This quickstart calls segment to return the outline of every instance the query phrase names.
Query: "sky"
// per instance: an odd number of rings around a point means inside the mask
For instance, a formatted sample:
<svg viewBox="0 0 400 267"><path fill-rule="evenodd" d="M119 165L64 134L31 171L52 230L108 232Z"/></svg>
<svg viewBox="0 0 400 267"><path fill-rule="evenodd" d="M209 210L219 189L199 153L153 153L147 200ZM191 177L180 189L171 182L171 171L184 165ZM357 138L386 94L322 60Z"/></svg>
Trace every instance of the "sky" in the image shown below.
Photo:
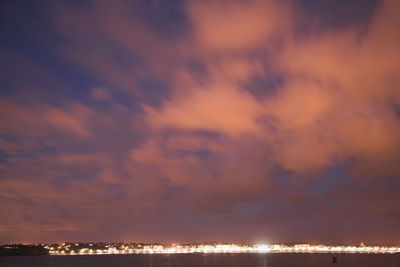
<svg viewBox="0 0 400 267"><path fill-rule="evenodd" d="M222 241L227 242L288 242L400 244L400 44L400 1L394 0L306 0L180 1L176 0L122 1L42 1L5 0L0 5L0 243L23 243L78 241L182 242Z"/></svg>

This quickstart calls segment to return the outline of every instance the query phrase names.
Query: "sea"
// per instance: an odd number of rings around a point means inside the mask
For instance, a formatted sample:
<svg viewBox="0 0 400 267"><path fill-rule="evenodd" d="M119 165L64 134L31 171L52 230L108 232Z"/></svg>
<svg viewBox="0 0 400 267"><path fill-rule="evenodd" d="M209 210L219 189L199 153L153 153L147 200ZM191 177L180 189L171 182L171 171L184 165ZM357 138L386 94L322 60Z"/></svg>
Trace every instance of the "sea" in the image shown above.
<svg viewBox="0 0 400 267"><path fill-rule="evenodd" d="M139 255L87 255L65 256L10 256L0 257L0 267L7 267L26 266L37 267L81 267L85 266L92 267L162 267L184 267L188 266L193 267L321 267L325 266L340 267L400 267L400 254L316 254L309 253L305 254L169 254L157 255L153 254ZM336 257L337 262L333 263L333 256Z"/></svg>

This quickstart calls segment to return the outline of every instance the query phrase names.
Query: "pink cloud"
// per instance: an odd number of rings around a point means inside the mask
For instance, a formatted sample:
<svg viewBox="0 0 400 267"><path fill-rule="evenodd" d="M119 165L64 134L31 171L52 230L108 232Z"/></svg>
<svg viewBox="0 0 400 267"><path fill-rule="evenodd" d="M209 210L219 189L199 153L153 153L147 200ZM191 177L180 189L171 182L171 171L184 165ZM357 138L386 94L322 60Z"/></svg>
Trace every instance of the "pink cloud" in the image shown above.
<svg viewBox="0 0 400 267"><path fill-rule="evenodd" d="M47 130L54 130L60 133L64 133L83 138L87 138L92 136L92 132L91 127L101 122L102 125L112 127L113 123L107 116L99 112L77 102L71 101L66 101L65 107L58 107L46 104L32 102L27 105L23 105L13 101L9 101L3 98L0 101L2 105L0 112L4 118L0 130L3 134L11 134L29 137L39 137L47 135ZM98 121L93 121L94 118L98 118Z"/></svg>
<svg viewBox="0 0 400 267"><path fill-rule="evenodd" d="M394 2L384 2L376 13L367 32L363 36L358 28L351 28L339 31L328 31L303 38L293 38L289 29L279 32L287 37L281 49L276 50L271 62L275 64L272 68L275 74L283 73L288 77L276 93L263 97L254 97L241 88L240 82L248 80L255 75L263 75L257 61L247 61L240 57L232 57L232 53L220 54L218 58L203 57L210 78L201 85L196 84L196 77L185 78L186 83L175 82L176 86L171 98L165 101L160 108L145 107L146 114L145 119L153 131L158 132L168 129L207 131L225 134L231 138L238 138L242 136L253 138L263 146L272 147L271 158L273 162L293 171L304 172L322 169L339 161L344 162L353 157L366 164L373 162L384 165L385 161L392 162L396 157L395 152L399 147L400 133L397 115L388 102L397 103L399 97L396 74L399 70L397 50L393 44L397 39L388 40L389 36L398 36L397 32L393 32L398 19L387 9L396 9ZM237 33L224 26L231 21L230 14L244 27L249 25L240 23L242 17L247 18L247 14L255 14L255 26L257 21L257 13L254 9L261 9L258 2L241 2L229 7L228 16L216 17L223 4L193 6L192 14L196 26L200 28L198 34L211 46L233 45L249 51L254 47L224 36L242 39L250 44L267 42L263 36L268 36L270 32L261 27L249 27L258 33L241 36L240 26ZM280 21L271 19L271 30L283 25ZM220 36L211 34L218 31L219 22L226 31ZM276 3L268 2L271 9L280 8ZM202 55L208 55L207 50L202 50ZM252 19L245 19L249 23L253 23ZM286 11L284 18L291 15ZM153 143L153 151L158 144Z"/></svg>
<svg viewBox="0 0 400 267"><path fill-rule="evenodd" d="M249 133L258 134L261 130L256 121L258 117L262 116L263 112L262 105L252 95L245 91L240 89L234 88L229 84L217 84L212 87L204 88L199 88L183 93L179 92L171 101L165 102L161 110L159 110L149 107L145 107L147 114L147 120L151 126L161 128L168 127L192 130L206 130L226 133L233 137L237 137L243 134Z"/></svg>
<svg viewBox="0 0 400 267"><path fill-rule="evenodd" d="M186 10L193 32L173 38L162 38L140 21L122 1L110 7L104 2L91 2L85 10L69 4L55 5L60 16L55 19L57 28L67 40L59 49L79 69L112 87L95 87L90 91L95 108L69 99L57 105L29 100L25 103L0 98L0 133L19 140L0 138L0 147L7 156L0 166L0 199L4 199L0 211L8 213L0 227L0 235L25 231L35 235L41 228L43 235L52 236L52 232L82 229L88 232L100 229L111 219L147 222L156 218L167 218L169 210L164 207L177 207L183 211L198 214L225 213L235 216L235 204L257 202L304 203L314 200L309 191L316 179L328 179L323 174L326 168L340 164L346 167L349 176L358 178L366 184L382 176L399 176L400 125L398 112L394 107L400 105L399 82L399 5L395 0L380 3L365 32L356 26L320 32L311 30L304 36L295 34L297 18L291 11L305 12L293 2L265 1L209 2L187 2ZM160 103L149 105L143 98L148 92L139 85L142 78L162 79L161 93L152 95L160 99ZM291 218L303 215L293 207L289 216L279 211L262 210L256 217L265 220L256 224L260 229L268 223L270 214L285 221L290 228ZM254 77L267 85L273 77L282 77L282 81L266 89L268 93L258 94L252 90ZM116 102L111 93L122 88L135 99L133 107ZM341 192L331 191L327 199L352 199L353 188ZM378 204L391 206L385 212L397 211L392 204L397 200L390 190L390 196L377 196L383 200ZM324 204L306 209L307 215L323 214ZM356 196L364 198L370 192L359 189ZM335 212L349 217L350 212L335 208ZM379 214L377 204L366 211ZM187 62L198 64L198 69L189 67ZM101 107L105 100L111 107Z"/></svg>
<svg viewBox="0 0 400 267"><path fill-rule="evenodd" d="M291 23L290 10L284 3L277 1L235 1L229 2L221 1L215 2L211 1L199 2L198 1L189 3L188 10L194 25L195 39L195 43L206 49L214 49L222 51L226 50L249 49L264 46L266 41L278 36L289 29Z"/></svg>

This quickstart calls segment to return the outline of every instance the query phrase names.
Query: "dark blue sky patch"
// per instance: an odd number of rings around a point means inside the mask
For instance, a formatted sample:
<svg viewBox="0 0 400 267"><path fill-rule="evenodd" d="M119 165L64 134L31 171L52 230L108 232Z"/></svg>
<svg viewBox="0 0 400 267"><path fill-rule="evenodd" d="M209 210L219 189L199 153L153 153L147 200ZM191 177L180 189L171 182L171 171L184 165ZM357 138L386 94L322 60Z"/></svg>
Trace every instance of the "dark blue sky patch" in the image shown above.
<svg viewBox="0 0 400 267"><path fill-rule="evenodd" d="M145 103L154 107L160 107L164 98L169 94L170 89L168 85L163 81L159 79L154 78L152 79L144 79L140 80L138 84L142 90L139 92L141 92L139 96L141 101Z"/></svg>
<svg viewBox="0 0 400 267"><path fill-rule="evenodd" d="M306 12L306 17L298 17L297 33L301 36L303 34L308 34L316 31L321 33L327 30L337 30L344 29L349 26L358 25L363 27L367 27L373 13L380 2L379 0L350 0L346 1L328 0L324 1L312 0L298 0L297 2ZM295 14L299 14L302 12L297 12L294 10Z"/></svg>
<svg viewBox="0 0 400 267"><path fill-rule="evenodd" d="M322 177L316 179L312 184L310 188L310 194L318 198L324 198L329 194L331 190L339 186L352 183L353 181L348 177L345 166L338 165L326 168Z"/></svg>
<svg viewBox="0 0 400 267"><path fill-rule="evenodd" d="M187 32L188 28L188 19L185 11L185 5L184 1L178 0L151 0L149 1L142 1L136 2L134 9L139 10L141 12L136 12L140 19L154 31L159 35L163 37L168 39L179 38L183 34Z"/></svg>

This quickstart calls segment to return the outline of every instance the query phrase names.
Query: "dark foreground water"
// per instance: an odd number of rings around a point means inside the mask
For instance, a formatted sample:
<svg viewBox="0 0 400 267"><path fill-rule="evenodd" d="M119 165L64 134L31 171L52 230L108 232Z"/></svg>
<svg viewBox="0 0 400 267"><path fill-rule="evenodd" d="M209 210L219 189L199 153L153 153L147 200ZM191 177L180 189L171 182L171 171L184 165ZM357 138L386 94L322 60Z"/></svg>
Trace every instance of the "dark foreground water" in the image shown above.
<svg viewBox="0 0 400 267"><path fill-rule="evenodd" d="M29 266L36 267L57 266L68 267L72 266L79 267L83 266L98 267L110 266L115 267L127 267L131 266L138 267L171 267L175 266L184 267L188 266L193 267L279 267L317 267L321 266L344 267L400 267L400 254L387 255L377 254L341 254L335 255L338 261L337 263L332 263L332 254L174 254L172 255L104 255L82 256L30 256L8 257L0 257L0 267Z"/></svg>

